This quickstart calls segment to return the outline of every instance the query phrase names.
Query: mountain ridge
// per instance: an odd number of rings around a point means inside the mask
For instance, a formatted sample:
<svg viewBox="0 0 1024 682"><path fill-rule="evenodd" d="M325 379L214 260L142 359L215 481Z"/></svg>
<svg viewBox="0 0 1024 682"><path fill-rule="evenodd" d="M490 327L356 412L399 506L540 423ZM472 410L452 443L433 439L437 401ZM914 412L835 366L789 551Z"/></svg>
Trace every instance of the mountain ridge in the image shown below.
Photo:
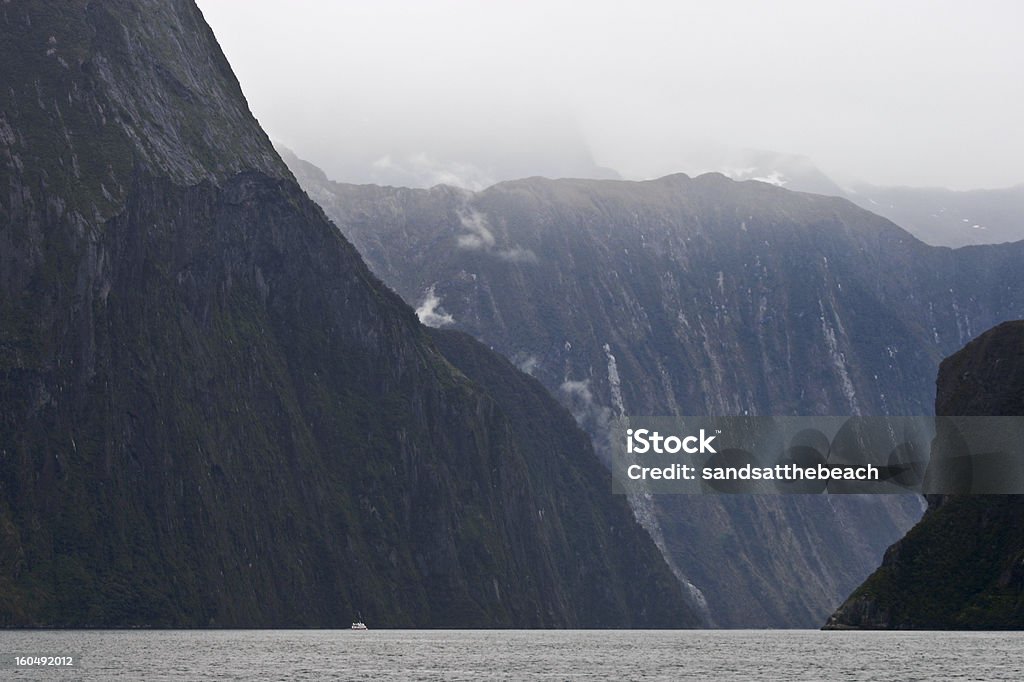
<svg viewBox="0 0 1024 682"><path fill-rule="evenodd" d="M444 187L422 190L344 185L295 171L300 183L363 253L371 267L430 323L471 333L541 381L594 437L600 453L610 419L616 415L871 414L930 414L934 400L933 376L940 360L988 323L1022 314L1024 244L953 251L929 246L892 223L841 198L798 193L760 182L736 182L719 175L669 177L647 182L529 179L499 184L475 193ZM817 626L876 565L884 550L915 523L923 507L913 497L866 501L853 498L661 498L634 509L683 577L702 591L720 626Z"/></svg>

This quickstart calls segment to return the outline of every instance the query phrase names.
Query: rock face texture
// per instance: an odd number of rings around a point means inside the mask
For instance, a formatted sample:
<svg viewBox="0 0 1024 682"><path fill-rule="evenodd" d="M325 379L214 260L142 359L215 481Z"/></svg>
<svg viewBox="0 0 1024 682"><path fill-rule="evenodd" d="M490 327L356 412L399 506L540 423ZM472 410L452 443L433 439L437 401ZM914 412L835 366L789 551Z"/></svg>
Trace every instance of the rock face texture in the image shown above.
<svg viewBox="0 0 1024 682"><path fill-rule="evenodd" d="M408 306L373 277L353 248L298 186L256 123L219 48L194 3L185 0L15 1L0 5L0 481L0 626L346 626L359 611L370 625L434 627L678 627L701 623L661 555L622 499L611 496L593 449L570 415L530 379L470 340L433 339ZM488 393L516 382L532 397L527 403Z"/></svg>
<svg viewBox="0 0 1024 682"><path fill-rule="evenodd" d="M476 193L441 186L424 190L331 183L316 167L284 154L300 182L358 248L374 271L417 309L428 324L467 331L537 378L570 409L600 445L608 418L621 414L808 414L931 414L934 401L933 379L940 360L992 324L1024 314L1024 243L953 250L927 246L890 222L841 199L792 192L760 182L734 182L720 175L672 176L646 182L529 179L502 183ZM917 498L661 498L635 509L680 574L702 592L717 625L815 627L876 567L884 551L918 519L923 505Z"/></svg>
<svg viewBox="0 0 1024 682"><path fill-rule="evenodd" d="M826 629L1024 629L1024 497L1016 495L929 496L929 509L919 524L887 551L881 567L827 620ZM963 416L978 415L1007 416L1024 415L1024 321L1006 322L980 336L942 363L938 377L936 410L939 415Z"/></svg>

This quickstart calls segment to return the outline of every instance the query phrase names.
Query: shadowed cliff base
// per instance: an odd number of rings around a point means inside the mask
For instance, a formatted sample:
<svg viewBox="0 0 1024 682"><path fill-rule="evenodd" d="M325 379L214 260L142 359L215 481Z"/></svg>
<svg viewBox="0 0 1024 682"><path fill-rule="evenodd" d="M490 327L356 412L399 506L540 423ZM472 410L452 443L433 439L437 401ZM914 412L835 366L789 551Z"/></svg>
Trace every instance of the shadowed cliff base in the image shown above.
<svg viewBox="0 0 1024 682"><path fill-rule="evenodd" d="M194 4L184 0L4 2L0 22L0 303L0 625L24 627L346 627L359 612L373 627L685 627L703 623L625 502L610 495L597 458L569 415L549 400L508 408L450 363L406 304L374 278L355 251L296 184L253 117L212 34ZM473 345L472 358L490 354Z"/></svg>

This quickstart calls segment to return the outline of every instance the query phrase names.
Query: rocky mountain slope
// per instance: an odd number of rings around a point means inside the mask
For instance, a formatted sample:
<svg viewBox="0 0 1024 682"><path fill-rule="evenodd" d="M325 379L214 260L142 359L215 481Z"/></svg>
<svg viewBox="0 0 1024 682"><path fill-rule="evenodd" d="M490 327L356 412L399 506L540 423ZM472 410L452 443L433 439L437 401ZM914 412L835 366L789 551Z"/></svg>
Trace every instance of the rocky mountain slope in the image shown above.
<svg viewBox="0 0 1024 682"><path fill-rule="evenodd" d="M995 322L1024 314L1024 243L950 251L925 245L897 226L842 199L796 193L759 182L735 182L716 174L694 178L678 175L647 182L529 179L498 184L477 194L442 186L424 190L333 183L313 167L285 154L301 183L360 249L370 266L432 325L464 330L501 352L559 396L600 444L605 423L617 414L931 414L934 396L931 380L941 358ZM885 548L909 529L922 510L915 498L661 498L637 511L679 573L701 590L718 624L736 626L808 626L819 622L875 567Z"/></svg>
<svg viewBox="0 0 1024 682"><path fill-rule="evenodd" d="M826 629L1024 629L1024 495L957 495L929 497L929 509L919 524L888 550L880 568L829 618ZM1007 322L981 335L942 363L937 382L936 413L943 415L966 416L973 415L1024 416L1024 321Z"/></svg>
<svg viewBox="0 0 1024 682"><path fill-rule="evenodd" d="M924 188L859 186L845 195L862 207L892 220L929 244L954 247L1019 241L1024 239L1024 184L1009 188L965 191L955 191L942 188Z"/></svg>
<svg viewBox="0 0 1024 682"><path fill-rule="evenodd" d="M621 499L610 496L592 448L569 414L535 386L530 404L514 404L468 377L479 364L491 385L533 384L473 342L436 343L408 306L372 276L357 253L299 188L250 113L234 76L196 6L188 0L121 0L54 3L18 0L0 5L0 401L0 626L344 626L359 612L375 626L638 627L685 626L701 622L654 545Z"/></svg>

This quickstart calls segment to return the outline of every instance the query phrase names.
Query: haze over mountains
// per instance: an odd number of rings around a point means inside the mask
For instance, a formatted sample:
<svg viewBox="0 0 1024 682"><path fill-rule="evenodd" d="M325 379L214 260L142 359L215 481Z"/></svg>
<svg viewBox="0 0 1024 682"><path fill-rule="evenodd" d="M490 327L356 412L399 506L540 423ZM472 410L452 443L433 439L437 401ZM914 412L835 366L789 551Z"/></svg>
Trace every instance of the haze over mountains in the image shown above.
<svg viewBox="0 0 1024 682"><path fill-rule="evenodd" d="M955 191L939 188L877 187L864 185L856 187L845 195L863 207L891 219L928 243L955 247L976 244L991 244L1024 240L1024 185L1000 189L964 191Z"/></svg>
<svg viewBox="0 0 1024 682"><path fill-rule="evenodd" d="M1019 36L1024 10L1019 3L991 0L968 3L791 0L782 5L743 0L726 3L645 0L629 3L594 0L583 6L576 0L495 0L488 2L385 0L373 3L302 2L285 7L275 0L248 0L240 13L236 0L200 0L200 4L237 72L256 115L270 135L343 182L373 182L366 176L346 175L354 161L423 154L432 159L487 165L505 153L540 161L494 182L550 173L544 159L577 149L581 140L596 163L631 179L650 179L677 172L693 175L726 168L687 165L690 156L708 146L776 151L808 157L844 186L858 180L881 186L949 187L957 190L1007 187L1023 182L1024 138L1017 132L1024 115L1024 92L1018 75L1024 52Z"/></svg>
<svg viewBox="0 0 1024 682"><path fill-rule="evenodd" d="M472 151L462 150L461 156L446 158L424 152L388 154L372 162L353 162L340 174L351 182L426 189L441 184L477 191L497 182L536 176L551 178L647 180L682 172L694 176L716 171L736 181L754 180L796 191L845 198L872 212L889 219L930 245L954 247L1024 240L1024 185L1003 188L958 191L937 187L899 187L870 185L862 182L839 183L820 170L811 158L786 153L697 143L666 151L666 158L625 172L597 165L577 132L565 129L546 143L525 139L509 146L518 152L490 148L484 143ZM546 150L540 157L530 150L537 147ZM278 142L279 147L294 156L294 152Z"/></svg>
<svg viewBox="0 0 1024 682"><path fill-rule="evenodd" d="M801 191L845 197L895 222L929 244L954 246L1024 240L1020 209L1024 137L1017 132L1024 115L1024 92L1019 75L1024 49L1016 28L1024 23L1024 4L994 0L965 3L789 0L784 6L743 0L728 3L640 0L631 3L564 0L493 0L489 3L382 1L371 4L307 2L285 8L273 0L249 0L241 13L234 0L199 0L237 70L257 116L273 137L341 182L429 188L441 182L477 191L493 183L529 177L648 180L681 172L691 176L717 171L735 179L759 179Z"/></svg>

